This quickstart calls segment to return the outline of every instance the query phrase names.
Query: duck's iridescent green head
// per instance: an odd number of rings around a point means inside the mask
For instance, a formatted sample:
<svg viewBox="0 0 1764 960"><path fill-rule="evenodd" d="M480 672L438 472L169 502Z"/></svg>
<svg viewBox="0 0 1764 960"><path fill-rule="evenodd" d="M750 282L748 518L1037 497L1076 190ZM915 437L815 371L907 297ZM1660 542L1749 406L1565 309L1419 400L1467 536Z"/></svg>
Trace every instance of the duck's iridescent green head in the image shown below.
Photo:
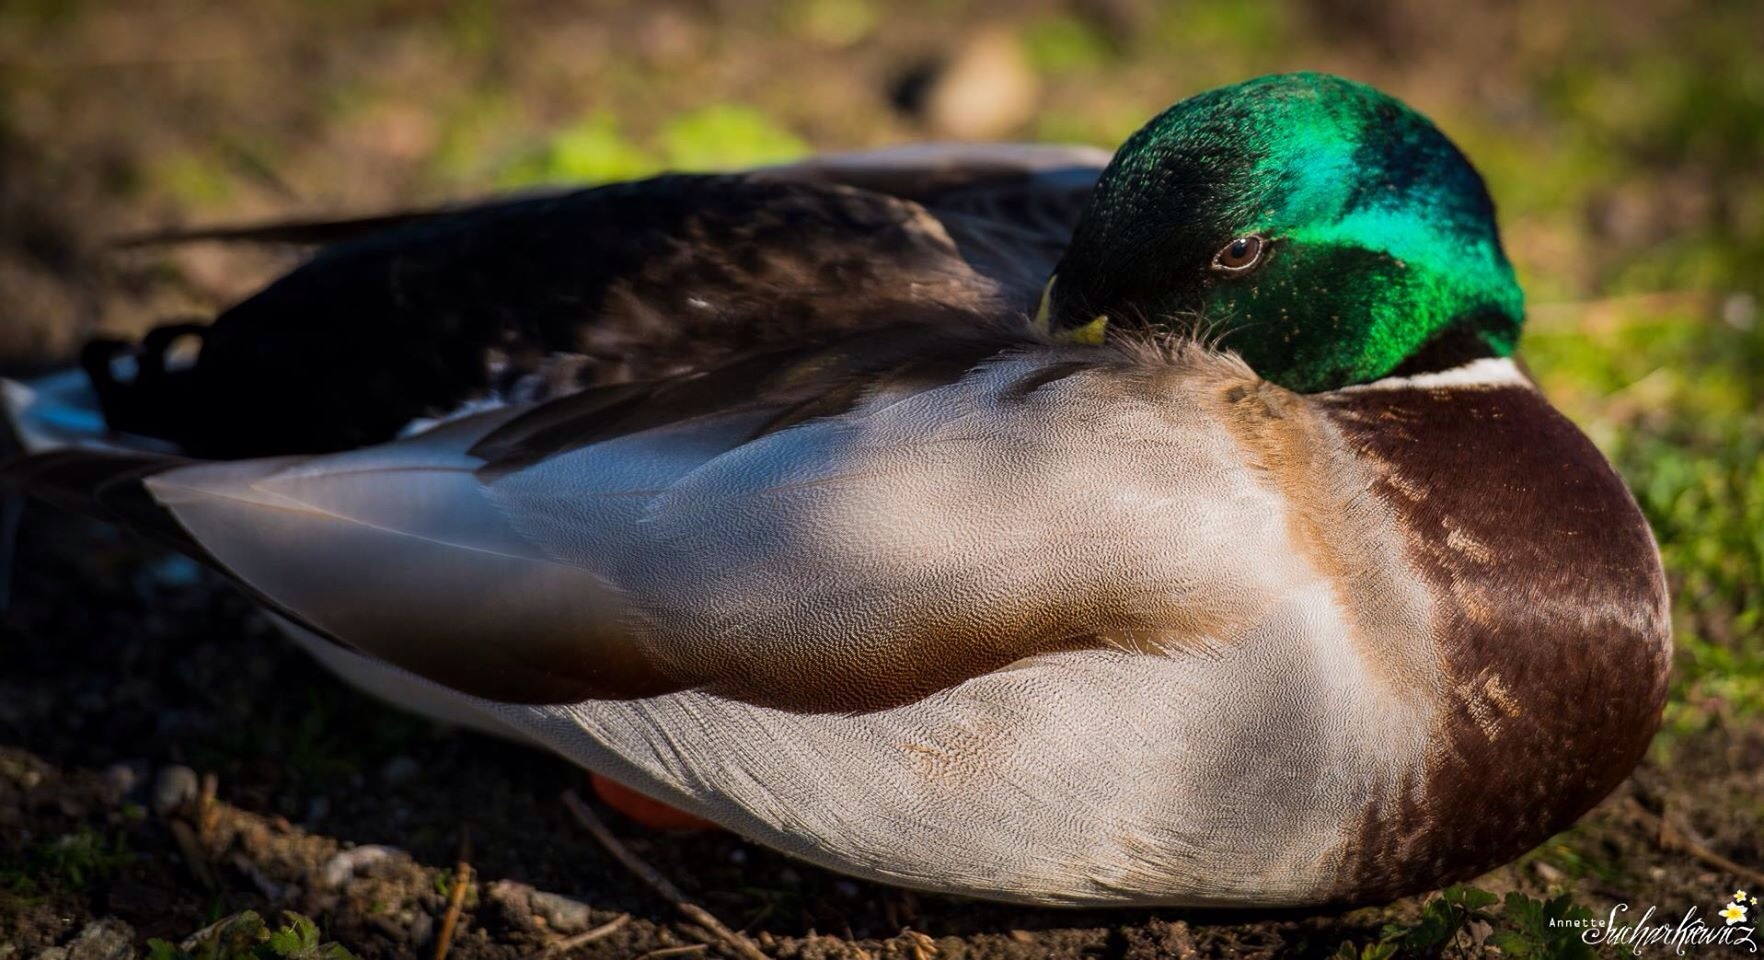
<svg viewBox="0 0 1764 960"><path fill-rule="evenodd" d="M1112 328L1141 321L1216 337L1267 379L1299 391L1322 391L1400 373L1419 373L1513 352L1523 317L1522 295L1499 240L1492 203L1480 176L1456 147L1421 114L1367 86L1329 75L1305 73L1264 77L1194 96L1158 116L1124 143L1100 180L1058 270L1046 304L1055 328L1079 329L1106 315Z"/></svg>

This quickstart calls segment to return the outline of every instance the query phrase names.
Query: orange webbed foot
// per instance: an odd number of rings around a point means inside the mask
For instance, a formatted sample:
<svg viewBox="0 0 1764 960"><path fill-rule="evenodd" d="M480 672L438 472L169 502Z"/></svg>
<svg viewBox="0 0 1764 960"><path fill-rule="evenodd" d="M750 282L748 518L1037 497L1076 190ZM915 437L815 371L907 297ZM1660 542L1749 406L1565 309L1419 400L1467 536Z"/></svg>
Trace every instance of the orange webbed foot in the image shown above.
<svg viewBox="0 0 1764 960"><path fill-rule="evenodd" d="M717 824L685 812L652 798L601 774L590 772L590 779L595 792L602 802L627 817L651 829L674 831L691 831L717 829Z"/></svg>

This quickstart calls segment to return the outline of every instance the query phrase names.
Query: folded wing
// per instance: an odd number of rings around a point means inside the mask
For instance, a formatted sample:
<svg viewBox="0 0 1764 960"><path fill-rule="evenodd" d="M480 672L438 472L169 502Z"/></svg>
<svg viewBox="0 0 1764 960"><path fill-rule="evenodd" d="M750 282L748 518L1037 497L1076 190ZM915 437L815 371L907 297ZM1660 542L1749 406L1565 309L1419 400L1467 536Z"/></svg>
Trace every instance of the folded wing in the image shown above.
<svg viewBox="0 0 1764 960"><path fill-rule="evenodd" d="M1203 650L1243 634L1303 573L1287 549L1282 503L1251 476L1218 408L1227 387L1250 376L1238 363L1194 351L1153 360L925 328L830 347L786 352L718 371L463 418L403 441L336 455L168 467L146 478L147 489L216 564L283 613L345 644L465 693L507 702L550 703L635 698L688 688L781 709L846 712L898 706L1039 653L1102 646L1152 656Z"/></svg>
<svg viewBox="0 0 1764 960"><path fill-rule="evenodd" d="M89 348L86 363L111 428L169 441L193 456L224 458L333 451L389 440L413 422L451 414L468 404L545 399L590 386L705 370L750 352L825 341L914 319L956 326L1019 316L1031 310L1106 157L1093 150L1017 146L943 147L831 157L744 173L667 176L570 192L498 200L474 206L334 223L287 224L156 238L281 240L325 243L312 260L217 316L213 323L162 326L137 345L101 341ZM199 343L192 366L176 369L176 347ZM127 355L139 369L133 377L113 376L113 361Z"/></svg>

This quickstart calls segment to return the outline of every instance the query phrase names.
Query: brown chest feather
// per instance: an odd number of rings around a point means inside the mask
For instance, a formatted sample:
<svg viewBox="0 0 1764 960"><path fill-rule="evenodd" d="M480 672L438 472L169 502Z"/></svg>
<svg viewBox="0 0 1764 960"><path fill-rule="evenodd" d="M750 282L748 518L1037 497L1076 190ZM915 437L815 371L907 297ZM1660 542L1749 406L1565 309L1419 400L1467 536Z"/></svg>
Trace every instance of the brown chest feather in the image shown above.
<svg viewBox="0 0 1764 960"><path fill-rule="evenodd" d="M1656 729L1666 694L1671 647L1665 583L1652 533L1622 481L1585 436L1529 387L1382 390L1345 393L1323 402L1343 434L1373 468L1375 491L1399 516L1407 535L1409 560L1426 577L1435 596L1434 630L1448 687L1424 783L1415 783L1401 809L1370 809L1353 872L1367 879L1400 863L1437 862L1451 875L1470 876L1541 841L1571 823L1615 787L1637 763Z"/></svg>

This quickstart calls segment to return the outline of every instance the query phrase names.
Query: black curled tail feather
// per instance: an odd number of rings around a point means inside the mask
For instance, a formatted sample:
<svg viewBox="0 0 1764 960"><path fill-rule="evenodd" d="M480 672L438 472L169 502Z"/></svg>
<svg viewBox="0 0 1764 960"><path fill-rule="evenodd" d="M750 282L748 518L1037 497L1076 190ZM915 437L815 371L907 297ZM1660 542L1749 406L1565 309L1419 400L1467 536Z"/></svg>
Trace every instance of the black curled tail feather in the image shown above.
<svg viewBox="0 0 1764 960"><path fill-rule="evenodd" d="M178 321L155 326L137 344L102 337L88 341L80 353L80 365L90 383L107 426L113 431L179 443L189 423L201 422L194 368L174 369L167 358L176 346L193 338L199 343L206 337L208 325L204 322ZM132 377L118 378L116 371L117 362L125 359L132 362L135 369Z"/></svg>
<svg viewBox="0 0 1764 960"><path fill-rule="evenodd" d="M162 545L194 557L208 566L219 565L184 529L174 516L154 499L143 483L147 478L190 462L172 455L65 449L10 458L0 463L0 492L10 497L26 495L74 513L97 519L140 533Z"/></svg>

